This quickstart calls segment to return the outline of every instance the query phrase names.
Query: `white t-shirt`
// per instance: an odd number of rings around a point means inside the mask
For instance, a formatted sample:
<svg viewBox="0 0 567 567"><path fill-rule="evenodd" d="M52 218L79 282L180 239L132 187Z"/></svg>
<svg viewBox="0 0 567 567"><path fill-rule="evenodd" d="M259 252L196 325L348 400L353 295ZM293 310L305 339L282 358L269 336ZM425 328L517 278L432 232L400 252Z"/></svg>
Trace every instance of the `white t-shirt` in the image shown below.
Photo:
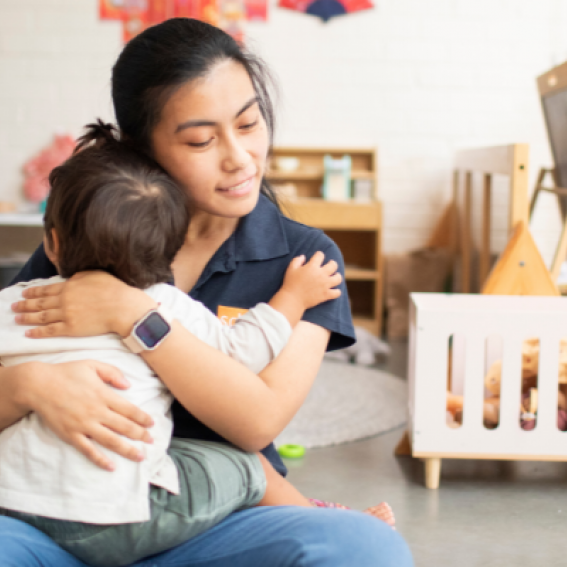
<svg viewBox="0 0 567 567"><path fill-rule="evenodd" d="M93 464L74 448L58 438L42 421L38 414L33 412L0 433L0 507L47 517L101 524L138 522L149 520L149 484L160 486L175 494L180 490L177 469L167 453L172 431L170 410L172 395L141 357L130 352L115 333L86 338L64 337L33 339L24 336L27 327L15 324L11 303L20 300L22 291L28 287L65 281L57 277L18 284L0 291L0 365L11 366L30 361L57 363L92 359L110 364L118 368L131 385L127 390L113 390L152 416L155 423L150 430L154 444L127 440L144 452L147 458L139 464L99 447L117 465L113 472L106 471ZM286 318L266 304L259 304L238 319L232 327L224 325L202 304L170 285L158 284L145 291L165 307L180 323L201 340L229 355L257 373L279 354L291 336L291 327ZM191 368L187 367L187 379L191 380Z"/></svg>

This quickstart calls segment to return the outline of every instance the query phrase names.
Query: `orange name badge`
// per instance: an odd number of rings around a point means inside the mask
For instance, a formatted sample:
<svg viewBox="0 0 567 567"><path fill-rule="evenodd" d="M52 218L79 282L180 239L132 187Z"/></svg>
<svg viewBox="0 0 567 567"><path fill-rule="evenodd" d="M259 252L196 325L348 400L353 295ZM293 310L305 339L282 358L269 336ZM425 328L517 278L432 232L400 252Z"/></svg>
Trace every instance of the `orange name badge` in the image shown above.
<svg viewBox="0 0 567 567"><path fill-rule="evenodd" d="M243 315L248 312L248 309L231 307L223 306L218 306L217 316L222 321L223 325L230 326L234 325L237 318Z"/></svg>

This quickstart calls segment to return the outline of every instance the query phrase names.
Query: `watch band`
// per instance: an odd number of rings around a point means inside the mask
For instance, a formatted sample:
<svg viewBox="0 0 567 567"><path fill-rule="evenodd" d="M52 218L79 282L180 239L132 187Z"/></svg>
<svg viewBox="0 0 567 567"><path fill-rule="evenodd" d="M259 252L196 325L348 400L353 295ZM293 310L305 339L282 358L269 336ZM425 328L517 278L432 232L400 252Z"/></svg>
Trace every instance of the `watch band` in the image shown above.
<svg viewBox="0 0 567 567"><path fill-rule="evenodd" d="M122 339L123 344L134 354L138 354L144 351L154 350L168 336L171 331L171 326L173 319L173 317L169 311L160 304L156 309L152 309L141 318L134 326L130 334L126 337ZM142 328L143 330L144 325L153 314L157 314L166 324L165 332L158 337L156 342L153 345L149 346L140 338L139 333Z"/></svg>

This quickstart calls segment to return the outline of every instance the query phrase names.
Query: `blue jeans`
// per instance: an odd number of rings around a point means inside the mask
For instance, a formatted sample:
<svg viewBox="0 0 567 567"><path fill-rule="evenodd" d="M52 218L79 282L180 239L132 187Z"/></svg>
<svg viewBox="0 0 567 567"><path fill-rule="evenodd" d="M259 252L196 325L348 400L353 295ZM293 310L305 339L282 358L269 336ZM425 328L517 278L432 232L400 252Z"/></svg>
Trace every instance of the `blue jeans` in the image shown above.
<svg viewBox="0 0 567 567"><path fill-rule="evenodd" d="M332 509L292 507L256 507L233 514L214 527L172 550L135 563L135 567L349 567L413 567L413 561L409 549L401 536L381 521L359 512ZM83 563L64 551L45 535L29 525L11 518L0 517L0 566L5 567L86 567Z"/></svg>

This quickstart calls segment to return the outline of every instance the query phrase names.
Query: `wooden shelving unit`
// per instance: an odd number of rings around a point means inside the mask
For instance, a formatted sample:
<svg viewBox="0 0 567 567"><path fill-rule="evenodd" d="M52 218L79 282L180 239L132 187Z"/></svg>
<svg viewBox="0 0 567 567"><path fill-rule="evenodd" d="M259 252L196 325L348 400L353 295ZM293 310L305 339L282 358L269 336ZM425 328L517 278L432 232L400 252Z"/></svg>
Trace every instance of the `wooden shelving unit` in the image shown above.
<svg viewBox="0 0 567 567"><path fill-rule="evenodd" d="M363 327L376 335L380 335L382 330L383 294L382 230L382 207L378 199L368 203L324 201L321 197L321 187L323 180L323 158L327 153L336 159L349 154L352 160L351 179L366 179L374 181L374 199L376 199L377 178L376 153L375 149L278 147L273 149L272 166L267 176L277 191L279 185L291 183L296 187L297 199L292 200L282 199L284 212L295 220L323 230L337 243L345 259L345 276L355 325ZM291 172L277 169L278 157L294 157L299 159L299 166Z"/></svg>

